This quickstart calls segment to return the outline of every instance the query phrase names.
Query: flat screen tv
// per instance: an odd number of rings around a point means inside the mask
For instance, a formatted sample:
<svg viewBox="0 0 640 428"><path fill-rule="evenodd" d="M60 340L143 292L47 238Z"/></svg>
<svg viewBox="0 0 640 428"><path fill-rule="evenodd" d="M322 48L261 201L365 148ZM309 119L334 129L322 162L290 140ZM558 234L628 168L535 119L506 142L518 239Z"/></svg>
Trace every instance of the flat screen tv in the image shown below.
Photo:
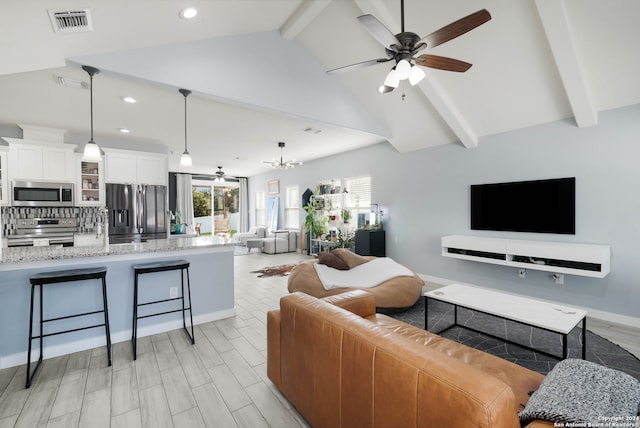
<svg viewBox="0 0 640 428"><path fill-rule="evenodd" d="M471 229L482 230L565 234L575 234L575 177L517 182L471 185L470 192L471 220Z"/></svg>

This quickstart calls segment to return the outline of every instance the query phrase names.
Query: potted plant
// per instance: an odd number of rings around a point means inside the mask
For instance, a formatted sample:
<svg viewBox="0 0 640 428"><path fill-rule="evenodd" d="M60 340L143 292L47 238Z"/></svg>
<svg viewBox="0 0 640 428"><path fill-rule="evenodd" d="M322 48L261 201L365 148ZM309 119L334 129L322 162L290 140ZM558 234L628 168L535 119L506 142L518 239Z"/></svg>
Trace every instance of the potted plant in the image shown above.
<svg viewBox="0 0 640 428"><path fill-rule="evenodd" d="M313 204L309 204L304 208L307 214L305 220L305 229L311 238L318 237L322 235L327 233L328 217L322 214L316 210Z"/></svg>
<svg viewBox="0 0 640 428"><path fill-rule="evenodd" d="M351 213L349 210L345 209L343 209L342 212L342 219L344 223L349 223L351 218Z"/></svg>
<svg viewBox="0 0 640 428"><path fill-rule="evenodd" d="M355 231L347 229L339 229L337 237L337 248L342 248L351 249L355 244Z"/></svg>

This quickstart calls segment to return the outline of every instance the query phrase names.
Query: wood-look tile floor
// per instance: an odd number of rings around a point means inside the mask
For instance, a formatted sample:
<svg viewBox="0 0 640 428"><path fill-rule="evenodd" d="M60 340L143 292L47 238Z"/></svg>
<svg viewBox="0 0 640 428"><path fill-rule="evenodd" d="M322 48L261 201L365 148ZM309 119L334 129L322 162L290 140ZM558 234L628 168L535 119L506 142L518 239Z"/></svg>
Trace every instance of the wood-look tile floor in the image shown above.
<svg viewBox="0 0 640 428"><path fill-rule="evenodd" d="M106 367L106 348L102 347L46 360L29 390L24 388L26 365L0 370L0 427L59 427L63 428L84 427L220 427L308 427L306 422L268 380L266 374L266 311L279 307L279 298L287 293L285 277L259 278L249 272L270 266L292 263L308 258L296 253L265 255L255 253L235 258L235 283L236 317L199 325L195 327L196 343L192 346L181 329L138 339L138 359L133 362L130 342L113 344L113 367ZM637 346L639 334L637 329L588 320L588 328L639 355Z"/></svg>
<svg viewBox="0 0 640 428"><path fill-rule="evenodd" d="M279 307L279 298L287 293L285 277L260 278L249 272L266 267L296 262L308 257L295 253L266 255L254 254L235 257L235 285L236 317L195 326L196 343L192 346L181 329L138 339L138 359L133 361L130 341L114 344L112 367L106 366L106 348L102 347L45 360L30 388L25 390L26 365L0 370L0 428L79 427L189 427L304 427L309 426L285 398L276 389L266 376L266 311Z"/></svg>

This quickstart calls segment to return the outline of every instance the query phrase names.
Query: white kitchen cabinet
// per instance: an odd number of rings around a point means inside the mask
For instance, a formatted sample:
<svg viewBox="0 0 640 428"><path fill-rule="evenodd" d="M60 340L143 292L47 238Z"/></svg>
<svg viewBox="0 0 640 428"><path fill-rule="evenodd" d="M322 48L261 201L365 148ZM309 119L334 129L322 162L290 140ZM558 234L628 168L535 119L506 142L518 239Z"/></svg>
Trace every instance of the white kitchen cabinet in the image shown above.
<svg viewBox="0 0 640 428"><path fill-rule="evenodd" d="M69 181L75 179L74 174L75 169L74 166L75 155L72 148L59 148L43 147L42 152L42 179L56 181Z"/></svg>
<svg viewBox="0 0 640 428"><path fill-rule="evenodd" d="M103 167L103 160L93 161L82 159L82 154L76 154L77 168L77 175L75 187L76 191L75 199L78 206L100 206L105 204L104 168Z"/></svg>
<svg viewBox="0 0 640 428"><path fill-rule="evenodd" d="M117 183L137 183L137 164L136 155L129 153L113 152L105 150L106 174L105 178L106 182Z"/></svg>
<svg viewBox="0 0 640 428"><path fill-rule="evenodd" d="M168 180L167 159L166 155L146 154L137 156L137 182L141 184L147 184L166 185Z"/></svg>
<svg viewBox="0 0 640 428"><path fill-rule="evenodd" d="M8 147L0 147L0 205L8 205L10 201L10 191L8 177L8 170L7 166L8 160Z"/></svg>
<svg viewBox="0 0 640 428"><path fill-rule="evenodd" d="M109 183L125 183L148 184L167 185L168 170L167 167L167 156L163 154L141 152L111 149L104 149L105 153L106 169L106 174L105 181Z"/></svg>
<svg viewBox="0 0 640 428"><path fill-rule="evenodd" d="M42 143L19 139L9 138L4 138L9 144L9 159L11 180L27 180L71 182L75 181L75 173L74 162L75 158L74 151L75 145Z"/></svg>

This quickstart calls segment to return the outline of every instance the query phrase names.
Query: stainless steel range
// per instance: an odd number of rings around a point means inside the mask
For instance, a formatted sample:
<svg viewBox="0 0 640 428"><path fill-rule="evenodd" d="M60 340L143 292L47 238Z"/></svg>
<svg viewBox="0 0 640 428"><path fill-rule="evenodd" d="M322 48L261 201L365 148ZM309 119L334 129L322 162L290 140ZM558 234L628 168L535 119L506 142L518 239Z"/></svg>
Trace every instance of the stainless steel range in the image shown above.
<svg viewBox="0 0 640 428"><path fill-rule="evenodd" d="M73 246L74 238L74 234L77 230L77 220L74 218L32 218L28 219L20 219L16 220L16 224L15 233L7 236L7 247L30 246L45 246L52 245Z"/></svg>

